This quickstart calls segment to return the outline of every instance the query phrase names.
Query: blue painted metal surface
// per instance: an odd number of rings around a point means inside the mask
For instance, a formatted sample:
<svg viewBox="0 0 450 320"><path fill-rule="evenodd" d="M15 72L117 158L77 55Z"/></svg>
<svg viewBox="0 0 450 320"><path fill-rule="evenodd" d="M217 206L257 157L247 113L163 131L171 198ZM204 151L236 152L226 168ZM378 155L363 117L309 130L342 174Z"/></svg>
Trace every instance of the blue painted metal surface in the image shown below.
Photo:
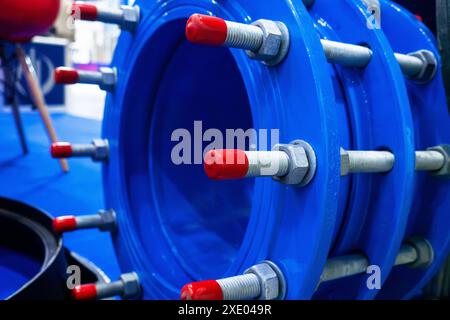
<svg viewBox="0 0 450 320"><path fill-rule="evenodd" d="M445 228L449 220L448 183L414 171L415 151L450 141L448 134L448 117L445 113L442 83L438 77L429 85L419 85L405 80L393 52L406 53L423 49L437 50L431 34L404 12L382 1L387 26L381 30L367 27L370 14L359 0L326 1L317 0L309 13L301 1L265 1L264 6L256 1L232 1L220 2L204 0L139 1L135 3L141 7L142 20L135 35L123 33L112 65L118 69L119 79L115 92L108 94L103 131L111 146L110 161L103 166L106 205L118 212L119 231L113 238L122 272L136 271L140 277L146 299L177 299L181 287L187 282L233 275L262 260L269 259L280 265L288 284L287 299L325 298L330 299L371 299L376 297L409 298L428 280L448 250L449 236ZM206 179L200 165L175 166L170 157L174 144L170 136L175 129L185 128L194 136L194 121L202 121L203 129L280 128L281 142L302 139L308 141L315 149L319 163L315 179L304 189L289 188L265 179L227 182L213 182ZM280 66L269 68L249 59L242 51L194 46L184 39L184 26L187 19L193 13L213 14L229 20L249 23L260 18L284 21L291 34L291 48L287 58ZM381 269L383 290L369 290L366 285L367 275L362 275L323 284L316 293L319 277L328 256L338 256L360 252ZM395 154L395 167L387 174L359 174L341 178L339 152L340 146L355 150L389 150ZM319 37L348 43L368 45L374 53L370 64L362 70L331 66L326 61ZM392 269L401 243L413 235L423 236L431 241L439 258L429 270ZM433 219L423 216L423 210L431 210ZM416 40L410 41L401 36L407 33ZM424 108L431 104L434 110L428 114ZM430 185L441 191L431 193ZM434 125L441 118L443 125Z"/></svg>
<svg viewBox="0 0 450 320"><path fill-rule="evenodd" d="M353 136L353 150L391 150L396 156L395 168L388 174L377 174L373 175L361 174L352 175L352 190L349 197L347 211L340 235L334 249L333 255L342 255L357 251L363 252L368 258L370 262L380 267L384 281L389 273L401 244L412 199L412 188L414 165L414 153L412 121L410 113L404 78L390 46L382 31L367 28L367 20L368 14L365 7L355 1L338 1L331 7L327 1L317 0L312 10L316 17L326 21L328 28L338 33L338 41L354 44L366 44L373 50L374 54L369 65L364 70L354 70L338 67L348 99L348 109ZM333 289L326 295L331 297L369 299L374 297L377 291L368 289L366 283L367 279L365 275L346 280L342 285L328 284ZM336 9L343 14L336 15ZM396 198L391 197L395 192Z"/></svg>
<svg viewBox="0 0 450 320"><path fill-rule="evenodd" d="M187 282L239 274L252 265L268 258L280 266L287 280L287 299L388 299L411 298L420 292L450 250L448 223L450 219L449 181L414 171L414 151L450 142L450 126L440 74L429 84L418 84L405 79L393 54L428 49L438 55L435 38L410 14L388 1L382 0L382 31L367 28L368 13L359 0L317 1L308 13L301 1L249 1L175 0L163 2L137 0L143 17L136 34L122 33L113 64L118 70L118 84L114 93L108 94L102 135L110 141L110 161L102 166L106 208L113 208L118 214L119 232L114 235L114 244L122 272L137 271L147 299L176 299L182 286ZM174 165L170 153L177 142L171 141L172 132L179 128L187 129L194 139L194 121L202 121L203 132L210 128L226 129L247 128L266 129L279 128L281 143L301 138L312 144L318 159L318 170L312 183L303 189L287 187L267 179L215 182L207 180L201 165ZM56 214L91 213L102 207L100 171L96 165L83 161L73 161L72 175L60 175L56 163L42 163L48 153L43 133L31 135L34 154L28 158L19 158L13 146L0 155L0 194L24 200ZM184 26L187 19L193 13L213 14L230 20L249 23L260 18L281 20L288 26L292 40L288 57L279 67L270 68L249 59L242 51L194 46L184 39ZM369 290L366 285L367 275L362 275L322 284L316 292L320 275L327 258L356 252L366 254L370 263L381 267L383 290ZM396 156L395 168L387 174L357 174L340 178L340 146L352 150L390 149ZM90 230L64 236L66 244L97 262L113 278L119 277L107 235ZM358 70L331 65L326 61L320 41L321 37L336 41L369 45L375 54L367 68ZM412 236L423 236L432 243L437 259L428 269L393 268L395 257L402 242ZM62 138L84 143L99 135L98 124L56 116L55 121ZM12 257L7 261L0 261L0 267L17 263L20 257L5 254L0 247L0 257ZM26 115L25 122L34 130L42 130L35 117ZM16 286L28 271L10 278L10 288ZM16 143L13 130L1 138L9 144Z"/></svg>
<svg viewBox="0 0 450 320"><path fill-rule="evenodd" d="M435 260L432 266L424 270L418 269L398 268L391 273L383 291L379 294L379 298L388 299L398 297L409 299L420 293L421 288L425 286L450 252L450 234L448 230L450 215L449 181L437 178L425 173L419 173L415 175L414 188L415 196L409 216L408 227L404 238L419 235L429 240L433 247L435 254ZM447 143L450 139L450 119L447 109L445 94L443 90L442 75L440 71L433 80L425 86L411 81L407 81L408 91L412 115L414 120L415 146L417 150L422 150L432 146ZM439 53L434 36L411 14L402 8L387 1L382 1L383 22L383 29L393 48L398 52L403 53L416 51L420 49L430 50L439 58ZM405 33L408 33L408 37L404 37Z"/></svg>
<svg viewBox="0 0 450 320"><path fill-rule="evenodd" d="M113 65L118 68L120 81L115 92L107 100L103 136L111 142L110 162L104 167L106 203L118 212L120 230L114 241L123 272L134 270L140 274L144 290L144 298L177 298L181 287L187 282L200 279L233 275L264 259L271 259L280 265L289 283L288 299L309 298L314 291L330 247L334 228L339 184L339 147L333 88L324 54L317 55L321 48L308 13L301 2L267 1L263 7L256 2L172 1L152 5L147 1L136 1L142 10L142 20L135 36L122 35ZM175 128L193 129L193 120L202 120L205 128L212 126L220 128L281 128L281 140L285 142L300 138L306 140L314 147L320 162L315 181L307 189L291 189L268 180L221 183L207 181L200 166L180 167L172 165L169 157L171 149L170 133ZM197 47L187 43L184 37L184 25L190 15L196 12L213 14L233 20L249 22L261 17L283 21L289 25L292 38L292 48L288 58L280 68L269 69L254 61L250 61L241 51Z"/></svg>

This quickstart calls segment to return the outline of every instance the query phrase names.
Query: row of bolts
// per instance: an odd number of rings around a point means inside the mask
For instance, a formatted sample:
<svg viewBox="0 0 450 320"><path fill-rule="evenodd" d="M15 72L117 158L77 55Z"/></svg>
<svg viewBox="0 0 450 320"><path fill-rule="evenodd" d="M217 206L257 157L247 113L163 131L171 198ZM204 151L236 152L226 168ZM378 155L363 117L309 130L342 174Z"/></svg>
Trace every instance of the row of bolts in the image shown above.
<svg viewBox="0 0 450 320"><path fill-rule="evenodd" d="M305 141L296 141L286 145L278 145L271 151L211 150L205 157L205 171L211 179L231 179L270 176L281 182L303 186L311 181L316 167L314 151ZM244 49L250 58L257 59L270 66L280 63L287 55L289 44L289 35L284 23L265 20L259 20L250 25L228 21L210 16L195 14L187 21L186 32L187 39L194 43ZM273 262L265 261L248 269L243 275L217 280L200 281L184 285L181 294L181 299L192 300L214 299L218 300L283 299L286 293L286 285L282 271ZM136 30L140 18L138 6L123 6L119 9L106 9L87 4L75 2L73 6L73 15L81 20L96 21L115 24L127 31L132 32ZM341 148L341 177L350 173L389 172L394 167L395 157L390 151L347 151ZM138 275L134 272L123 274L117 282L81 285L72 290L74 299L100 299L118 295L124 298L138 298L141 292ZM349 67L364 68L371 62L372 51L367 47L322 39L321 42L328 62ZM422 82L430 81L435 75L438 65L433 53L424 49L407 55L395 53L395 56L404 74L410 79ZM99 85L103 90L113 91L117 80L116 70L102 67L98 72L81 71L69 68L56 68L55 73L55 82L61 84L87 83ZM54 219L54 231L60 233L89 228L98 228L103 231L115 231L116 219L113 209L93 215L59 217ZM95 161L107 161L109 153L108 141L99 139L89 144L56 143L50 148L53 158L90 157ZM328 259L319 282L328 281L364 273L369 265L368 259L362 254ZM433 249L426 239L414 238L402 245L394 265L406 265L410 267L427 267L433 260ZM438 175L448 177L450 172L450 145L441 145L425 151L416 151L416 171L431 171ZM273 51L273 34L281 36ZM272 41L270 51L267 47L267 41ZM314 2L308 0L306 4L310 5Z"/></svg>
<svg viewBox="0 0 450 320"><path fill-rule="evenodd" d="M246 270L242 275L216 280L209 280L189 283L182 288L180 297L184 300L248 300L252 299L267 300L279 300L284 299L287 289L285 278L280 268L274 263L270 261L264 261ZM116 296L120 296L125 299L139 298L141 294L141 288L138 275L134 272L122 274L118 281L107 283L85 284L76 287L71 291L73 299L80 300L102 299ZM94 215L72 216L64 216L53 219L53 229L59 234L82 229L97 228L102 231L115 232L117 227L116 220L116 213L112 210L98 212ZM319 285L322 283L365 273L370 264L368 258L360 253L328 259L321 275ZM427 268L433 262L434 254L432 246L425 238L413 237L404 243L400 249L393 266L406 266L410 268Z"/></svg>

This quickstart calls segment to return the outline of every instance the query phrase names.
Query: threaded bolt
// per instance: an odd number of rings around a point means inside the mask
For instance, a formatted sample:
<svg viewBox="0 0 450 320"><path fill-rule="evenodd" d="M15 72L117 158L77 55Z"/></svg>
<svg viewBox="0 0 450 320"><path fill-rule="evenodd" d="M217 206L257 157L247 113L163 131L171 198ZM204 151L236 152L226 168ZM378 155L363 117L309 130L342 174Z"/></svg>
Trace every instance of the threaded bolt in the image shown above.
<svg viewBox="0 0 450 320"><path fill-rule="evenodd" d="M207 153L204 160L204 170L209 178L215 180L236 179L254 177L271 177L276 181L286 184L304 187L310 183L315 175L316 167L316 158L314 150L307 142L300 140L296 140L288 144L277 144L272 151L246 151L233 149L217 150L212 150Z"/></svg>
<svg viewBox="0 0 450 320"><path fill-rule="evenodd" d="M255 299L260 296L261 292L260 283L259 278L254 274L250 273L239 276L217 280L218 284L222 289L223 296L223 300L244 300Z"/></svg>
<svg viewBox="0 0 450 320"><path fill-rule="evenodd" d="M395 161L395 156L391 152L385 151L347 151L341 148L340 152L341 158L341 176L345 176L351 173L374 173L389 172L393 168Z"/></svg>
<svg viewBox="0 0 450 320"><path fill-rule="evenodd" d="M97 228L103 231L113 231L116 226L116 215L113 209L106 211L101 211L96 214L92 215L74 216L61 216L53 219L53 228L56 233L61 233L73 231L82 229Z"/></svg>
<svg viewBox="0 0 450 320"><path fill-rule="evenodd" d="M181 291L181 300L248 300L253 299L268 300L283 299L285 292L285 283L283 275L276 265L269 261L266 261L250 268L242 275L216 280L209 280L190 283L184 286Z"/></svg>
<svg viewBox="0 0 450 320"><path fill-rule="evenodd" d="M190 42L198 44L217 46L224 46L246 50L250 58L262 61L266 64L272 66L281 62L287 54L289 47L289 33L284 23L267 20L259 20L250 25L246 24L229 21L216 17L199 14L194 14L189 19L186 26L186 37Z"/></svg>
<svg viewBox="0 0 450 320"><path fill-rule="evenodd" d="M251 25L227 21L221 18L198 14L194 14L189 19L186 26L186 36L188 40L194 43L199 44L230 47L254 51L258 50L261 46L263 42L263 32L261 28Z"/></svg>
<svg viewBox="0 0 450 320"><path fill-rule="evenodd" d="M129 299L138 298L141 294L141 288L138 275L133 272L132 273L122 274L119 280L111 283L87 284L81 285L76 287L71 291L71 295L72 299L77 300L90 300L110 298L115 296L119 296L125 299Z"/></svg>
<svg viewBox="0 0 450 320"><path fill-rule="evenodd" d="M287 174L289 163L289 157L285 152L279 151L246 151L234 149L227 149L223 150L211 150L206 154L204 164L204 170L209 178L215 180L236 179L252 177L275 176L283 176Z"/></svg>
<svg viewBox="0 0 450 320"><path fill-rule="evenodd" d="M119 8L102 8L95 5L81 2L74 2L72 6L72 11L71 15L76 19L88 21L96 21L118 25L123 30L134 32L140 20L140 14L139 7L135 6L128 6L124 5Z"/></svg>
<svg viewBox="0 0 450 320"><path fill-rule="evenodd" d="M92 84L97 85L103 90L107 91L111 91L114 89L116 82L116 72L114 69L103 67L98 70L100 71L87 71L77 70L72 68L62 67L57 67L54 72L54 80L56 84L61 84L68 85L80 83L85 84Z"/></svg>
<svg viewBox="0 0 450 320"><path fill-rule="evenodd" d="M109 156L109 145L107 140L96 139L90 144L73 144L65 142L61 142L53 143L51 146L50 152L53 158L62 159L60 158L81 157L91 157L95 161L106 161Z"/></svg>
<svg viewBox="0 0 450 320"><path fill-rule="evenodd" d="M389 172L393 168L395 161L395 155L388 151L347 151L341 148L341 176L347 175L350 173L366 173ZM431 148L425 151L415 151L415 171L430 171L437 172L443 168L446 164L446 153L440 151L439 146L438 149Z"/></svg>

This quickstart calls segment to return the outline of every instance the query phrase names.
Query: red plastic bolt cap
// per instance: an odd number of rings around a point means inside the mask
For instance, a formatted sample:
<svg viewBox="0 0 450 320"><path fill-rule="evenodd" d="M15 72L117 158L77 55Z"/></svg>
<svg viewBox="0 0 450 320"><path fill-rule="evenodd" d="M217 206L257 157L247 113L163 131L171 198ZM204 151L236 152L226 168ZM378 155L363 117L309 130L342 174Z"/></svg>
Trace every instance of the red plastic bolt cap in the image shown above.
<svg viewBox="0 0 450 320"><path fill-rule="evenodd" d="M75 230L77 227L77 219L73 216L67 216L63 217L60 217L53 219L53 231L54 229L56 233L61 233Z"/></svg>
<svg viewBox="0 0 450 320"><path fill-rule="evenodd" d="M87 4L82 2L74 2L72 6L72 11L71 15L76 18L79 18L80 20L95 21L97 20L98 12L98 10L96 6L91 4Z"/></svg>
<svg viewBox="0 0 450 320"><path fill-rule="evenodd" d="M226 40L228 31L226 23L223 19L206 15L194 14L189 19L186 26L186 36L189 41L196 44L213 45L218 46L223 45Z"/></svg>
<svg viewBox="0 0 450 320"><path fill-rule="evenodd" d="M214 280L207 280L205 281L195 282L187 284L182 288L180 298L182 300L223 300L223 295L222 290L218 282Z"/></svg>
<svg viewBox="0 0 450 320"><path fill-rule="evenodd" d="M52 157L58 159L63 158L67 158L72 156L73 151L72 147L70 143L62 142L52 143L50 152Z"/></svg>
<svg viewBox="0 0 450 320"><path fill-rule="evenodd" d="M79 74L77 70L70 68L62 67L58 67L60 68L55 69L54 76L55 83L60 84L74 84L78 83L79 79Z"/></svg>
<svg viewBox="0 0 450 320"><path fill-rule="evenodd" d="M63 217L58 217L53 220L53 228L56 233L62 233L64 232L76 230L77 225L76 218L73 216L65 216Z"/></svg>
<svg viewBox="0 0 450 320"><path fill-rule="evenodd" d="M212 150L207 153L204 160L204 169L208 177L213 180L236 179L244 178L248 172L249 166L249 161L245 151L241 150L231 149L226 150Z"/></svg>
<svg viewBox="0 0 450 320"><path fill-rule="evenodd" d="M73 290L72 288L71 295L72 299L77 300L95 300L97 297L97 290L95 284L86 284L88 285L84 285L76 286Z"/></svg>

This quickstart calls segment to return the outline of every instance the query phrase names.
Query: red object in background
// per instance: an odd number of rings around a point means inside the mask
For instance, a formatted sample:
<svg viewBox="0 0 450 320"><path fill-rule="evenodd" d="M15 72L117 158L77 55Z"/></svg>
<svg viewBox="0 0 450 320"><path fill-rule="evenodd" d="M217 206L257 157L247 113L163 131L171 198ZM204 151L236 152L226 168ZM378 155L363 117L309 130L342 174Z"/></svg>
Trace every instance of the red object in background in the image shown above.
<svg viewBox="0 0 450 320"><path fill-rule="evenodd" d="M34 36L45 33L54 23L58 15L60 4L60 0L0 0L0 40L5 40L15 42L24 42L28 41Z"/></svg>

